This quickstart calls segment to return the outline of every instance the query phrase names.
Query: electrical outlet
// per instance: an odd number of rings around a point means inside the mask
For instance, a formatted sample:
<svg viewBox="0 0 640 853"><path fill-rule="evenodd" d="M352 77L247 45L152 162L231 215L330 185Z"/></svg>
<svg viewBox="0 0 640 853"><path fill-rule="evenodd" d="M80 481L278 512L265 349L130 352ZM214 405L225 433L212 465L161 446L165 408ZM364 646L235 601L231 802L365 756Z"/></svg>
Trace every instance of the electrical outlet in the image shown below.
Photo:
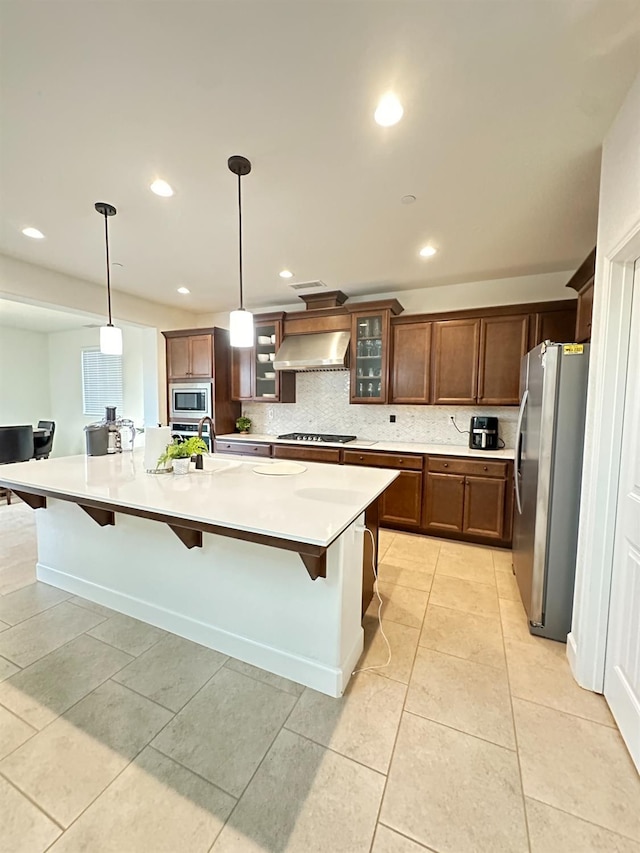
<svg viewBox="0 0 640 853"><path fill-rule="evenodd" d="M390 415L389 418L390 423L395 423L396 421L396 415Z"/></svg>

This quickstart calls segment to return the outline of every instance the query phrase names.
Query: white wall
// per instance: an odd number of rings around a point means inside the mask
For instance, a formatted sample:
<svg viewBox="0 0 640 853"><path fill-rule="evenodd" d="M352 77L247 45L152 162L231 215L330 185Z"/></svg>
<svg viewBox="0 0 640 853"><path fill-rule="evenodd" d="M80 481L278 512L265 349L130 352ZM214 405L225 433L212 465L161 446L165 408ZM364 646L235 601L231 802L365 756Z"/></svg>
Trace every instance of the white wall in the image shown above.
<svg viewBox="0 0 640 853"><path fill-rule="evenodd" d="M46 334L14 328L0 327L0 424L5 425L37 424L38 420L50 420L52 413L49 390L49 362L48 338Z"/></svg>
<svg viewBox="0 0 640 853"><path fill-rule="evenodd" d="M543 301L552 301L576 298L577 294L566 286L574 270L477 282L468 282L414 290L394 291L350 297L349 303L365 301L396 298L402 304L405 314L431 313ZM249 308L257 313L265 313L271 310L301 311L306 307L302 301L291 295L290 300L267 308L252 308L249 301ZM200 315L198 324L202 326L216 326L228 328L228 313Z"/></svg>
<svg viewBox="0 0 640 853"><path fill-rule="evenodd" d="M630 309L630 267L634 257L624 257L625 249L640 232L640 75L635 81L604 142L602 161L591 351L581 508L573 621L568 648L569 658L575 675L583 686L602 692L616 512L617 480L622 417L614 419L613 413L621 411L626 371L626 354Z"/></svg>
<svg viewBox="0 0 640 853"><path fill-rule="evenodd" d="M63 307L74 313L86 313L92 316L104 316L106 304L106 290L103 286L25 262L0 254L0 296L4 298ZM114 322L137 324L155 329L155 344L158 369L156 379L161 419L166 423L166 383L165 340L161 334L162 330L188 328L203 325L195 314L147 300L119 291L113 291Z"/></svg>
<svg viewBox="0 0 640 853"><path fill-rule="evenodd" d="M53 417L56 423L56 431L52 456L62 456L83 453L85 449L84 426L101 419L96 415L83 415L81 353L84 348L99 346L99 329L81 329L48 334L49 385L51 394ZM149 358L156 354L152 346L150 353L146 339L153 331L123 326L123 381L124 405L117 415L129 418L140 428L147 422L154 425L157 421L157 396L153 408L153 392L156 387L157 362L149 363Z"/></svg>

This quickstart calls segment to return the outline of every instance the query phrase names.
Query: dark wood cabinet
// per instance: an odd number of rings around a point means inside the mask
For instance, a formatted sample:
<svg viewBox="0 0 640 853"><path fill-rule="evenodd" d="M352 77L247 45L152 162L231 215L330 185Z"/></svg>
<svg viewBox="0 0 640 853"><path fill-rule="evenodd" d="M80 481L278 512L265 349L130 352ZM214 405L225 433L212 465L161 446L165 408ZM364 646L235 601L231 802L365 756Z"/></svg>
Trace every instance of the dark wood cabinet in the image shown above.
<svg viewBox="0 0 640 853"><path fill-rule="evenodd" d="M228 330L219 328L176 330L162 332L166 341L167 383L182 384L181 380L211 380L211 415L214 421L216 432L223 434L234 430L236 420L241 414L240 404L232 400L231 385L232 381L231 356ZM167 388L168 411L171 412L169 386ZM178 419L187 422L194 422L196 420L185 416Z"/></svg>
<svg viewBox="0 0 640 853"><path fill-rule="evenodd" d="M233 441L216 439L214 443L214 452L219 453L227 453L263 457L271 457L272 445L267 443L255 443L245 440L241 440Z"/></svg>
<svg viewBox="0 0 640 853"><path fill-rule="evenodd" d="M380 522L412 528L420 528L422 520L422 487L423 477L422 472L410 471L402 471L394 482L386 489L381 498L381 509Z"/></svg>
<svg viewBox="0 0 640 853"><path fill-rule="evenodd" d="M429 457L427 461L427 474L425 480L425 510L424 527L434 533L451 534L473 541L492 540L507 543L511 537L511 516L512 512L510 463L493 460L466 459L453 457Z"/></svg>
<svg viewBox="0 0 640 853"><path fill-rule="evenodd" d="M169 379L212 378L213 374L212 349L212 334L185 334L185 335L167 338L167 374Z"/></svg>
<svg viewBox="0 0 640 853"><path fill-rule="evenodd" d="M528 351L529 325L529 314L522 314L510 316L499 316L481 319L477 402L484 405L517 405L519 401L520 362L522 357Z"/></svg>
<svg viewBox="0 0 640 853"><path fill-rule="evenodd" d="M433 323L432 340L432 403L437 404L452 404L459 405L476 404L478 373L478 360L481 322L478 317L468 319L438 321Z"/></svg>
<svg viewBox="0 0 640 853"><path fill-rule="evenodd" d="M591 337L592 315L593 307L596 249L594 248L571 278L567 285L578 293L575 335L575 341L581 343L590 341Z"/></svg>
<svg viewBox="0 0 640 853"><path fill-rule="evenodd" d="M530 349L547 340L555 342L570 342L574 340L576 324L576 303L572 307L559 310L549 310L537 313L532 317L533 323L533 330L530 341Z"/></svg>
<svg viewBox="0 0 640 853"><path fill-rule="evenodd" d="M432 532L444 531L458 533L462 533L463 528L465 481L465 477L446 474L428 473L425 479L425 489L426 493L424 526Z"/></svg>
<svg viewBox="0 0 640 853"><path fill-rule="evenodd" d="M409 529L422 527L423 475L424 460L422 456L391 453L349 450L343 450L342 455L343 464L360 465L401 470L399 477L385 490L380 499L380 522Z"/></svg>
<svg viewBox="0 0 640 853"><path fill-rule="evenodd" d="M282 343L284 314L279 313L274 315L260 315L255 317L254 344L250 348L232 348L231 384L233 400L241 401L295 403L295 374L287 371L276 371L273 366L275 355Z"/></svg>
<svg viewBox="0 0 640 853"><path fill-rule="evenodd" d="M392 326L391 354L392 366L390 397L390 403L409 403L418 404L431 402L431 336L432 324L428 322L418 322Z"/></svg>
<svg viewBox="0 0 640 853"><path fill-rule="evenodd" d="M593 276L578 294L578 302L576 324L576 333L575 337L576 341L581 343L590 341L591 337L592 320L594 289L594 279Z"/></svg>
<svg viewBox="0 0 640 853"><path fill-rule="evenodd" d="M504 536L505 497L506 479L472 476L466 476L465 484L463 533L501 540Z"/></svg>
<svg viewBox="0 0 640 853"><path fill-rule="evenodd" d="M351 366L350 389L350 403L384 404L388 402L389 343L390 335L390 310L383 309L378 311L369 311L361 313L353 313L351 319L351 340L350 360Z"/></svg>
<svg viewBox="0 0 640 853"><path fill-rule="evenodd" d="M340 463L340 448L300 447L288 445L273 444L273 458L334 464Z"/></svg>

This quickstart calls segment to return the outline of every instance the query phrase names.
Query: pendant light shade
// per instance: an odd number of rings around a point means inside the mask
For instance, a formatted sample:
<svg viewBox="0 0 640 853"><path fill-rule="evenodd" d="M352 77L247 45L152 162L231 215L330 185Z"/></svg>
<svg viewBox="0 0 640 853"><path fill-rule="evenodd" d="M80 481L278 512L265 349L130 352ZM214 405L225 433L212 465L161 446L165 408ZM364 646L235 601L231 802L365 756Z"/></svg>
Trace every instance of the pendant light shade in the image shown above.
<svg viewBox="0 0 640 853"><path fill-rule="evenodd" d="M100 350L102 354L121 355L123 351L122 330L116 326L110 325L100 327Z"/></svg>
<svg viewBox="0 0 640 853"><path fill-rule="evenodd" d="M110 272L109 237L108 232L108 217L114 216L117 212L115 207L105 202L96 202L95 207L96 211L104 217L105 233L108 309L108 323L100 328L100 350L103 354L116 355L121 355L123 351L122 337L122 333L121 329L114 326L112 322L111 301Z"/></svg>
<svg viewBox="0 0 640 853"><path fill-rule="evenodd" d="M254 330L253 315L245 309L238 309L230 313L230 345L233 347L251 347L253 343Z"/></svg>
<svg viewBox="0 0 640 853"><path fill-rule="evenodd" d="M251 172L251 163L246 157L235 155L228 159L228 167L233 174L237 175L238 181L238 211L239 233L239 273L240 295L240 309L230 312L230 346L235 347L252 347L254 340L254 334L253 315L244 308L243 293L243 262L242 239L242 211L241 178Z"/></svg>

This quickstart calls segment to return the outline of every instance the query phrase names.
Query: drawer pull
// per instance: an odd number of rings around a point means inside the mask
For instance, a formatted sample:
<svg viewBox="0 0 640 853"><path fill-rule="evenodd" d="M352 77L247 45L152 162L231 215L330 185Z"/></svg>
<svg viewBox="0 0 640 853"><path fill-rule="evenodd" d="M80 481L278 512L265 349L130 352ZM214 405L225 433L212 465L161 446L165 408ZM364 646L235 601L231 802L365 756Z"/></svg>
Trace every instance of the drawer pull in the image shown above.
<svg viewBox="0 0 640 853"><path fill-rule="evenodd" d="M448 468L448 463L444 462L446 463L443 463L443 467L446 468Z"/></svg>
<svg viewBox="0 0 640 853"><path fill-rule="evenodd" d="M485 466L483 466L483 470L486 471L488 470L488 468L485 464Z"/></svg>
<svg viewBox="0 0 640 853"><path fill-rule="evenodd" d="M361 460L364 460L364 457L363 456L359 456L360 461Z"/></svg>
<svg viewBox="0 0 640 853"><path fill-rule="evenodd" d="M402 464L404 461L401 457L398 461L399 464Z"/></svg>

